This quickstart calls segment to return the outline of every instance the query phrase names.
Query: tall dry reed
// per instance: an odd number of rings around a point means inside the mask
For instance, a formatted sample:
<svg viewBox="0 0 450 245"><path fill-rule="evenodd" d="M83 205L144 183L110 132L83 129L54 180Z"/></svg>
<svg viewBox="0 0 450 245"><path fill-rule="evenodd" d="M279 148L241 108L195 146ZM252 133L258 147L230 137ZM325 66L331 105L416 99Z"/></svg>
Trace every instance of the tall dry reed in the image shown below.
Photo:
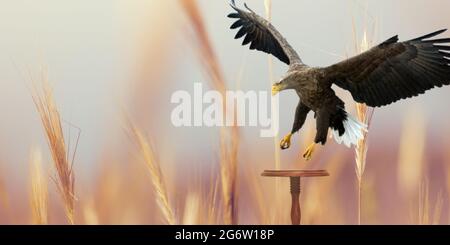
<svg viewBox="0 0 450 245"><path fill-rule="evenodd" d="M53 160L53 163L57 173L55 177L52 177L63 200L64 204L67 221L71 224L74 224L74 207L76 199L75 196L75 179L72 167L76 150L74 152L73 158L70 160L66 150L66 145L62 128L60 115L53 96L52 90L48 82L47 74L43 71L41 78L41 84L39 85L35 82L33 83L34 87L32 93L32 97L44 128L47 140Z"/></svg>
<svg viewBox="0 0 450 245"><path fill-rule="evenodd" d="M42 168L42 158L41 153L38 149L33 149L30 156L30 171L31 189L30 198L31 202L32 216L33 224L40 224L38 225L48 224L48 188L47 175L43 173Z"/></svg>
<svg viewBox="0 0 450 245"><path fill-rule="evenodd" d="M361 224L361 212L362 206L361 208L362 198L362 183L366 165L367 161L368 141L368 130L363 133L363 139L359 140L355 148L355 170L358 182L358 224ZM369 128L374 109L369 107L367 106L368 105L356 103L357 116L359 121L365 123Z"/></svg>
<svg viewBox="0 0 450 245"><path fill-rule="evenodd" d="M166 224L172 225L177 224L174 211L169 202L169 197L167 189L164 180L160 165L156 160L153 148L147 139L141 131L134 125L130 121L128 131L132 140L136 143L137 146L149 172L151 179L151 183L156 194L156 200L159 207L163 215L164 220Z"/></svg>
<svg viewBox="0 0 450 245"><path fill-rule="evenodd" d="M220 128L220 170L222 193L223 217L224 224L238 224L238 180L237 176L238 164L237 160L239 143L239 132L236 126L229 128ZM225 96L226 86L225 79L220 65L216 55L207 30L205 26L203 17L201 13L196 0L180 0L180 3L193 29L196 50L201 62L204 67L209 78L211 87L218 91ZM230 102L225 101L224 106Z"/></svg>
<svg viewBox="0 0 450 245"><path fill-rule="evenodd" d="M364 171L365 173L367 150L368 152L368 131L362 131L363 139L359 140L355 148L355 170L357 178L358 184L357 190L358 194L357 198L358 200L358 224L361 224L361 214L362 206L361 208L362 200L362 186ZM366 104L356 103L356 111L358 120L363 123L367 125L367 128L370 128L370 125L374 111L374 109L367 106ZM370 48L371 44L368 39L366 31L364 31L363 37L358 49L358 53L362 53L366 51Z"/></svg>

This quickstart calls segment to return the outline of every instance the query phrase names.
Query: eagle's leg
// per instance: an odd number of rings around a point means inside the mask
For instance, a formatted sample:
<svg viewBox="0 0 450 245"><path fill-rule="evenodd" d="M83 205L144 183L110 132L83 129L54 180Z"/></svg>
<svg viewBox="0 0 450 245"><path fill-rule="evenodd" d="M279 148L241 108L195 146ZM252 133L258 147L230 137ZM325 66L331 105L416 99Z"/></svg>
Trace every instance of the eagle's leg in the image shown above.
<svg viewBox="0 0 450 245"><path fill-rule="evenodd" d="M284 137L283 138L280 142L280 148L283 150L288 149L290 147L291 143L291 141L292 133L290 133Z"/></svg>
<svg viewBox="0 0 450 245"><path fill-rule="evenodd" d="M311 160L313 154L315 149L316 143L312 143L305 151L303 155L303 156L307 161Z"/></svg>
<svg viewBox="0 0 450 245"><path fill-rule="evenodd" d="M310 112L310 108L300 102L299 102L296 109L295 117L293 125L291 132L282 139L280 143L280 147L283 151L284 150L289 148L291 144L291 139L292 135L299 131L304 124L308 113Z"/></svg>
<svg viewBox="0 0 450 245"><path fill-rule="evenodd" d="M316 125L317 133L314 141L306 150L303 156L307 161L311 160L315 149L315 147L318 143L323 145L325 144L327 140L328 130L330 123L330 113L326 110L320 110L317 112Z"/></svg>

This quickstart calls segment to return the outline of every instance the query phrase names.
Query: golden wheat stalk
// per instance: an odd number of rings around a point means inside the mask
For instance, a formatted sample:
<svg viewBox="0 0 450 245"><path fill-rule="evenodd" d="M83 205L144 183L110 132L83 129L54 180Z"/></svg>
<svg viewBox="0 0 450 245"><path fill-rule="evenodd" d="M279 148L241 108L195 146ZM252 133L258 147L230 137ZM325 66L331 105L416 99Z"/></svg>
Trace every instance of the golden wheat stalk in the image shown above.
<svg viewBox="0 0 450 245"><path fill-rule="evenodd" d="M236 126L229 129L221 128L220 133L220 152L220 170L222 189L223 215L223 222L226 224L237 224L238 205L237 170L237 159L239 140L239 132ZM204 23L203 17L195 0L181 0L180 2L193 28L195 36L197 50L200 60L205 68L207 73L211 80L211 86L225 96L226 86L224 76L217 58ZM225 101L224 108L227 103Z"/></svg>
<svg viewBox="0 0 450 245"><path fill-rule="evenodd" d="M361 224L361 214L362 192L362 181L366 166L366 159L368 148L368 131L362 131L363 138L359 140L355 148L355 170L358 182L358 224ZM367 106L366 104L356 103L356 107L357 117L359 121L367 125L368 129L370 127L370 123L373 115L374 109ZM370 46L370 42L368 40L366 31L365 31L359 48L359 52L362 53L368 50Z"/></svg>
<svg viewBox="0 0 450 245"><path fill-rule="evenodd" d="M176 221L173 209L170 205L166 185L165 186L163 175L159 164L155 157L154 151L149 142L142 132L135 126L129 121L129 126L128 130L132 139L137 145L139 149L150 175L151 179L151 183L156 194L156 200L159 207L162 213L166 223L170 225L175 225Z"/></svg>
<svg viewBox="0 0 450 245"><path fill-rule="evenodd" d="M366 131L362 133L364 137L358 141L356 148L356 171L357 177L359 181L361 180L365 170L366 161L367 147L367 133ZM356 111L358 120L368 125L370 121L371 117L368 106L360 103L356 103ZM370 45L368 41L366 32L364 32L363 38L360 45L359 52L362 53L368 50Z"/></svg>
<svg viewBox="0 0 450 245"><path fill-rule="evenodd" d="M55 168L56 168L57 176L52 178L55 182L58 190L62 197L64 203L66 218L70 224L74 224L74 210L75 198L74 187L75 181L74 174L72 170L72 163L69 163L61 122L61 119L53 95L52 91L45 73L43 73L42 76L40 89L35 82L32 93L32 97L44 128Z"/></svg>
<svg viewBox="0 0 450 245"><path fill-rule="evenodd" d="M363 175L365 171L366 163L366 159L368 148L368 133L366 130L363 134L363 139L359 140L355 148L355 170L358 182L358 224L361 224L361 218L362 188L362 183ZM357 103L356 106L358 120L365 123L367 125L371 124L370 123L373 112L373 109L371 109L364 104Z"/></svg>
<svg viewBox="0 0 450 245"><path fill-rule="evenodd" d="M30 195L32 214L33 224L43 225L48 223L48 188L46 175L43 174L42 169L42 160L41 153L38 149L33 149L30 156L30 168L31 190L31 197Z"/></svg>

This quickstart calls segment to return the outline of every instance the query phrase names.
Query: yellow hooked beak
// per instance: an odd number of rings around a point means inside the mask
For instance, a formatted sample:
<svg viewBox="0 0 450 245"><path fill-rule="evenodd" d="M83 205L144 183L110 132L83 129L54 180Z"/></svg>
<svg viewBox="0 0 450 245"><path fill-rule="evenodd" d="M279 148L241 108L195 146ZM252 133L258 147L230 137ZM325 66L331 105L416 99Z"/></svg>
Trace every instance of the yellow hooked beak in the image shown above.
<svg viewBox="0 0 450 245"><path fill-rule="evenodd" d="M272 96L274 96L279 93L282 89L282 87L280 83L279 83L272 85Z"/></svg>

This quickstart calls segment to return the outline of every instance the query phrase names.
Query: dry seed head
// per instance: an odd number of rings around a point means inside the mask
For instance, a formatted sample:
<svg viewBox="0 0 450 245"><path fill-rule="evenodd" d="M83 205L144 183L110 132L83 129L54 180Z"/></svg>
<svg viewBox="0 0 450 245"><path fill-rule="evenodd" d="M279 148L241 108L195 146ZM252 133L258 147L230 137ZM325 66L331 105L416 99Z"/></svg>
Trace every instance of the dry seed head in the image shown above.
<svg viewBox="0 0 450 245"><path fill-rule="evenodd" d="M34 82L33 85L32 97L41 120L44 129L56 172L56 175L53 179L63 200L67 219L70 224L74 224L74 206L75 202L74 185L75 180L72 168L73 162L69 163L69 158L66 151L66 145L62 128L60 115L55 102L52 91L45 72L43 71L40 84Z"/></svg>
<svg viewBox="0 0 450 245"><path fill-rule="evenodd" d="M156 161L153 149L148 141L141 131L136 127L129 122L129 132L132 139L137 145L144 160L150 175L153 188L156 194L156 199L164 218L166 223L172 225L176 224L176 221L173 209L172 208L169 203L168 193L167 190L159 163Z"/></svg>

